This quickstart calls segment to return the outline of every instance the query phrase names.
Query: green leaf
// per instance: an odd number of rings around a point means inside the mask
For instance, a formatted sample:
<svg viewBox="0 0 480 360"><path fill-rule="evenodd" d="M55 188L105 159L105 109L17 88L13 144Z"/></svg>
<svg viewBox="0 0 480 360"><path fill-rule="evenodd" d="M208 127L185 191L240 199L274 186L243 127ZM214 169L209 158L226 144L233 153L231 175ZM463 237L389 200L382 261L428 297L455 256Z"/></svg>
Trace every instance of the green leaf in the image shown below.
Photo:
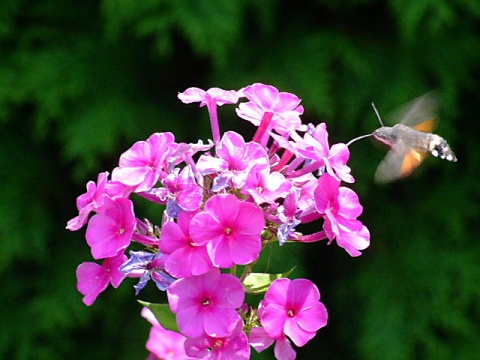
<svg viewBox="0 0 480 360"><path fill-rule="evenodd" d="M273 281L280 278L285 278L289 276L293 271L295 267L288 271L289 272L275 274L263 273L252 273L247 276L243 282L245 290L248 294L260 294L266 292Z"/></svg>
<svg viewBox="0 0 480 360"><path fill-rule="evenodd" d="M159 322L165 329L174 331L179 332L178 326L177 326L175 314L171 312L170 308L168 304L164 304L152 303L139 300L138 301L140 304L148 308L152 311L156 318Z"/></svg>

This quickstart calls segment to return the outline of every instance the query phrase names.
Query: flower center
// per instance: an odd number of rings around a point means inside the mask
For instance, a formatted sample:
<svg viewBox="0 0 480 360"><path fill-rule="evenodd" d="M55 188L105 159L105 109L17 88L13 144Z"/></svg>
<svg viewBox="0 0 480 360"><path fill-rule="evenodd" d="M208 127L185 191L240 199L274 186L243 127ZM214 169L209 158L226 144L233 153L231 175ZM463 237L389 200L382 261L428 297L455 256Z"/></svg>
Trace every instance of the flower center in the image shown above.
<svg viewBox="0 0 480 360"><path fill-rule="evenodd" d="M210 304L210 302L208 298L205 298L201 300L201 304L204 306L206 306Z"/></svg>
<svg viewBox="0 0 480 360"><path fill-rule="evenodd" d="M230 235L232 233L232 229L230 227L226 227L224 231L225 235Z"/></svg>
<svg viewBox="0 0 480 360"><path fill-rule="evenodd" d="M149 170L154 170L157 166L157 162L156 160L152 160L148 165Z"/></svg>
<svg viewBox="0 0 480 360"><path fill-rule="evenodd" d="M213 348L222 348L224 344L223 339L215 339L214 343L213 344Z"/></svg>
<svg viewBox="0 0 480 360"><path fill-rule="evenodd" d="M125 231L125 229L124 228L120 228L117 232L117 235L123 235Z"/></svg>
<svg viewBox="0 0 480 360"><path fill-rule="evenodd" d="M293 309L290 309L289 311L288 309L287 316L291 318L295 316L295 313Z"/></svg>

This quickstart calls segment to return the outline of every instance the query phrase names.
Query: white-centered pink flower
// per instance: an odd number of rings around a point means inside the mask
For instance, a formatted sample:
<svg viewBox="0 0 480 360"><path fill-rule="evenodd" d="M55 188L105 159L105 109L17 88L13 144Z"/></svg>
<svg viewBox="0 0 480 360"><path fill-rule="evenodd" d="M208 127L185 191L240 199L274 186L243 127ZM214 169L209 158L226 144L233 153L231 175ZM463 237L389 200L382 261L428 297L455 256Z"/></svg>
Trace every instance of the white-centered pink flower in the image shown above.
<svg viewBox="0 0 480 360"><path fill-rule="evenodd" d="M91 248L92 255L94 259L113 257L129 245L136 223L133 207L133 203L128 199L121 198L117 199L112 199L105 197L103 205L98 209L98 213L92 217L89 221L86 233L86 239L88 244Z"/></svg>
<svg viewBox="0 0 480 360"><path fill-rule="evenodd" d="M205 334L212 337L222 337L229 336L233 331L241 319L237 310L244 302L245 292L239 279L232 275L220 273L219 268L214 268L206 274L180 279L171 284L167 291L168 299L171 310L176 314L178 327L183 334L190 337L199 337Z"/></svg>
<svg viewBox="0 0 480 360"><path fill-rule="evenodd" d="M166 176L166 172L168 168L167 160L170 152L174 151L177 145L174 141L174 134L167 132L165 133L157 133L153 134L145 141L138 141L128 150L121 155L119 162L119 166L112 171L112 179L133 188L137 192L147 191L153 188L162 175Z"/></svg>
<svg viewBox="0 0 480 360"><path fill-rule="evenodd" d="M214 265L223 268L229 268L236 264L243 265L253 262L258 258L261 250L261 232L265 226L265 220L262 210L255 204L241 201L233 195L229 194L214 195L205 203L204 210L193 217L190 223L190 234L194 242L198 245L206 245L210 257Z"/></svg>
<svg viewBox="0 0 480 360"><path fill-rule="evenodd" d="M169 273L177 278L182 278L194 275L200 275L209 271L213 266L207 251L206 246L201 246L194 243L190 235L190 222L192 218L197 212L192 212L182 211L178 217L177 222L169 222L165 223L162 229L160 241L160 248L163 253L169 255L165 262L165 268Z"/></svg>
<svg viewBox="0 0 480 360"><path fill-rule="evenodd" d="M327 324L328 314L324 304L320 302L320 294L317 287L310 280L304 279L298 279L292 280L285 278L274 280L270 286L259 306L258 314L263 330L254 330L250 340L258 351L262 351L265 347L270 345L273 341L277 341L275 353L277 359L292 359L292 353L293 349L286 338L290 339L297 346L303 346L316 335L316 332ZM268 337L264 336L268 333Z"/></svg>

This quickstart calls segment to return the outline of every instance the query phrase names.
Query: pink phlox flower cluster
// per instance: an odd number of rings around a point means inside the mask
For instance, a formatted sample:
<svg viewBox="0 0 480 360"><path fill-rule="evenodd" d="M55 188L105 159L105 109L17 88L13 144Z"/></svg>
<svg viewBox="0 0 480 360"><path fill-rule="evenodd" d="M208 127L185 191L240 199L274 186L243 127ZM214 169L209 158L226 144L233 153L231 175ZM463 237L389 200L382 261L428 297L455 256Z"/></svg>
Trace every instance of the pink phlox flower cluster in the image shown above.
<svg viewBox="0 0 480 360"><path fill-rule="evenodd" d="M173 133L154 133L146 140L137 142L122 154L110 180L107 172L100 173L96 182L88 181L87 192L77 198L78 215L68 222L67 229L75 231L87 224L85 237L94 260L103 260L102 265L87 261L77 268L77 286L86 305L92 305L98 296L110 284L117 288L125 277L140 278L134 287L136 295L152 280L160 291L166 291L170 310L175 316L180 334L164 329L147 309L142 312L153 325L147 345L151 359L250 359L250 346L260 352L274 344L275 358L283 360L295 359L296 354L292 345L303 346L326 324L328 315L315 285L307 279L277 279L271 283L257 310L244 303L247 289L242 283L252 271L264 247L277 240L281 246L292 241L307 243L328 239L328 245L334 241L353 257L369 246L370 236L368 230L358 219L363 209L355 192L340 183L354 183L348 163L350 152L345 144L329 144L326 124L303 125L300 118L304 110L297 95L279 91L272 86L257 83L236 91L190 88L177 96L184 103L198 102L209 110L213 141L190 144L176 142ZM252 141L247 141L235 131L227 131L221 136L217 107L247 98L236 107L236 115L258 127ZM137 197L165 207L158 225L136 217L133 200ZM313 234L301 234L301 225L323 219L323 225ZM236 277L237 265L244 269L242 276ZM129 252L129 258L125 254L132 242L138 243Z"/></svg>

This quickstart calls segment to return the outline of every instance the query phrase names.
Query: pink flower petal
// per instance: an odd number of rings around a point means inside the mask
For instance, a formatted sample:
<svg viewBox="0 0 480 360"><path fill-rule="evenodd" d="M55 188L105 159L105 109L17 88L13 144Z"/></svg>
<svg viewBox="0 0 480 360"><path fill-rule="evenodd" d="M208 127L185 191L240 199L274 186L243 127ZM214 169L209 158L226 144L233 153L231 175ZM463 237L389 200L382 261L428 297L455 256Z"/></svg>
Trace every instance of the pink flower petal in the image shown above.
<svg viewBox="0 0 480 360"><path fill-rule="evenodd" d="M300 328L308 332L314 332L318 330L322 327L326 326L328 318L328 313L326 308L323 303L317 302L315 305L308 308L302 310L295 318Z"/></svg>
<svg viewBox="0 0 480 360"><path fill-rule="evenodd" d="M216 308L209 312L205 312L203 318L204 330L206 334L212 337L224 337L230 335L238 322L240 321L240 315L236 312L232 312L231 309L225 308Z"/></svg>
<svg viewBox="0 0 480 360"><path fill-rule="evenodd" d="M251 329L249 336L249 342L252 347L258 352L261 352L273 344L275 340L268 335L268 334L263 327L255 327Z"/></svg>
<svg viewBox="0 0 480 360"><path fill-rule="evenodd" d="M106 289L109 283L108 277L106 271L102 266L95 263L89 262L85 262L78 266L76 273L78 281L77 284L77 288L80 293L84 295L83 302L88 306L92 305L100 293Z"/></svg>
<svg viewBox="0 0 480 360"><path fill-rule="evenodd" d="M296 357L296 353L292 346L288 340L285 336L283 336L276 340L276 343L274 349L274 354L276 359L279 360L294 360Z"/></svg>
<svg viewBox="0 0 480 360"><path fill-rule="evenodd" d="M292 340L294 344L300 347L305 345L309 341L316 335L316 331L312 332L306 331L300 327L296 319L290 317L285 323L284 329L284 333L288 338Z"/></svg>
<svg viewBox="0 0 480 360"><path fill-rule="evenodd" d="M265 330L272 338L276 338L280 337L283 333L286 319L286 313L285 308L275 303L269 303L265 308L262 314L261 323Z"/></svg>

